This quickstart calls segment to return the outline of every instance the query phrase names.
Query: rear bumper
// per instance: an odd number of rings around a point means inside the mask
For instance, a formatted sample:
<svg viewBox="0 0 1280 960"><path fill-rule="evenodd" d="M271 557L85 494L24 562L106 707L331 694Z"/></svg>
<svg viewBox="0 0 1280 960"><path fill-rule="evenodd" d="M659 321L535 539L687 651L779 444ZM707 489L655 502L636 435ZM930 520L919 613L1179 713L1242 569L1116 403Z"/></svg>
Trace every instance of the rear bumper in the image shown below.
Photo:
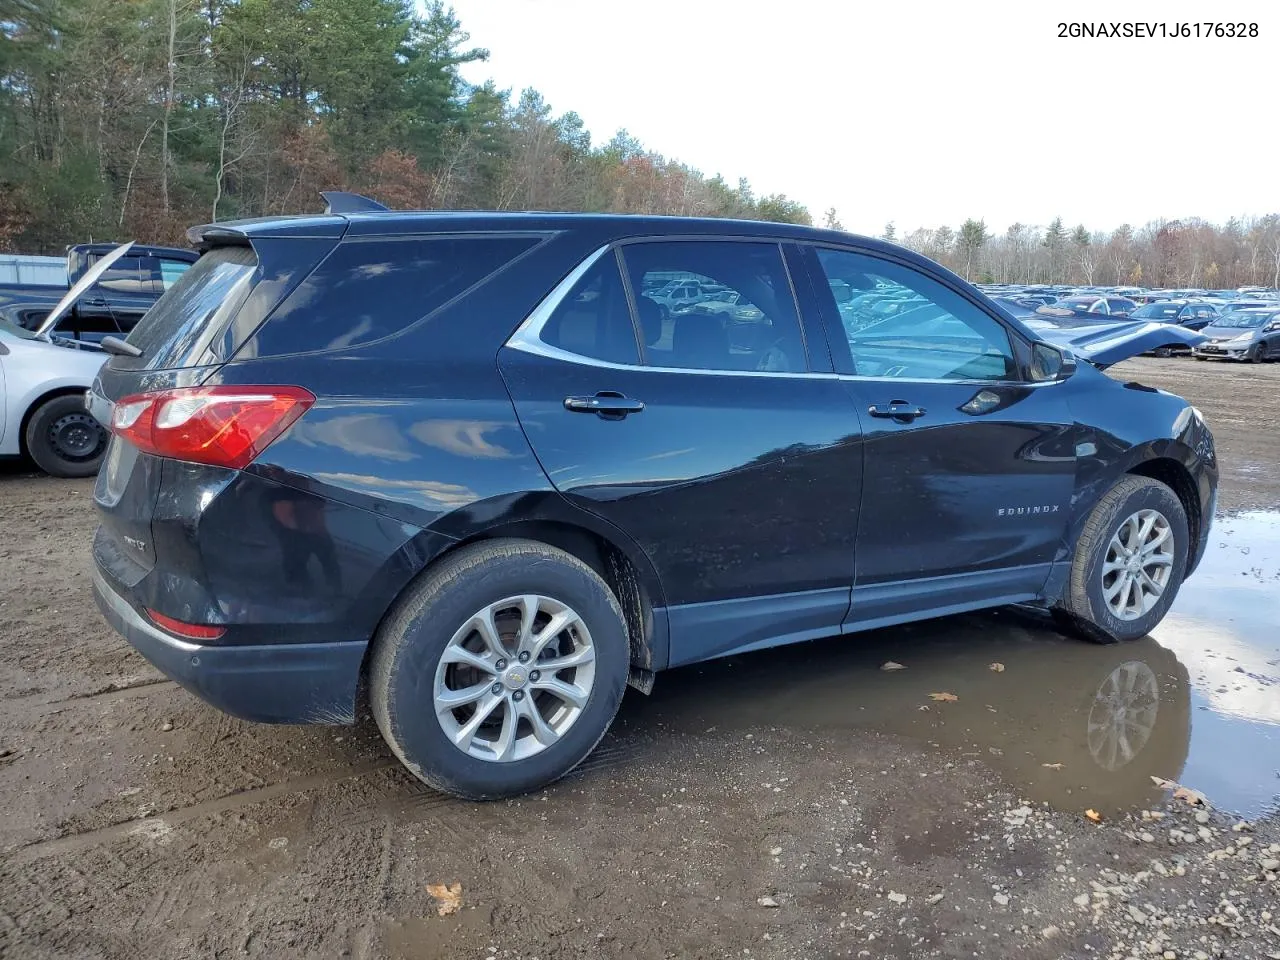
<svg viewBox="0 0 1280 960"><path fill-rule="evenodd" d="M107 621L155 666L180 685L226 713L246 720L271 723L341 724L354 723L356 693L367 641L309 644L295 643L243 646L200 645L173 637L149 622L113 589L100 572L94 571L93 584L94 599Z"/></svg>

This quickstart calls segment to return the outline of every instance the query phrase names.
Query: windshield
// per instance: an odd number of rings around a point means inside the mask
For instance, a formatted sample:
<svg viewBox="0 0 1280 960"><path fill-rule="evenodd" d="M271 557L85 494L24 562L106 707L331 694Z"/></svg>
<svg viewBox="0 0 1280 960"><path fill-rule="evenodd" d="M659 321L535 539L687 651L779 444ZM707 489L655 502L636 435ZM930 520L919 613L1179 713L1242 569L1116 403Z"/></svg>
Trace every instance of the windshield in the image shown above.
<svg viewBox="0 0 1280 960"><path fill-rule="evenodd" d="M1269 313L1239 312L1232 312L1214 321L1210 326L1221 328L1242 329L1250 329L1260 327L1274 315Z"/></svg>
<svg viewBox="0 0 1280 960"><path fill-rule="evenodd" d="M39 339L34 332L15 325L0 317L0 332L27 340Z"/></svg>
<svg viewBox="0 0 1280 960"><path fill-rule="evenodd" d="M1141 307L1132 312L1131 317L1139 319L1169 319L1176 318L1181 308L1179 305L1162 302L1154 302Z"/></svg>

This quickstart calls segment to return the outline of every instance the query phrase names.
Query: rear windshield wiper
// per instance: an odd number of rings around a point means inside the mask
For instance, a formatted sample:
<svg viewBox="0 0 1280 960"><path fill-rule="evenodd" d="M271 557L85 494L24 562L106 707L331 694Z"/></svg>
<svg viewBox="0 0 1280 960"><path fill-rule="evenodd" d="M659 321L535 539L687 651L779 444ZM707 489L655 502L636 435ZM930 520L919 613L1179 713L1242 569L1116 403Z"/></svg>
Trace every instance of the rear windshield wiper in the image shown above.
<svg viewBox="0 0 1280 960"><path fill-rule="evenodd" d="M103 350L112 355L138 358L143 356L143 351L138 347L114 336L105 336L100 343Z"/></svg>

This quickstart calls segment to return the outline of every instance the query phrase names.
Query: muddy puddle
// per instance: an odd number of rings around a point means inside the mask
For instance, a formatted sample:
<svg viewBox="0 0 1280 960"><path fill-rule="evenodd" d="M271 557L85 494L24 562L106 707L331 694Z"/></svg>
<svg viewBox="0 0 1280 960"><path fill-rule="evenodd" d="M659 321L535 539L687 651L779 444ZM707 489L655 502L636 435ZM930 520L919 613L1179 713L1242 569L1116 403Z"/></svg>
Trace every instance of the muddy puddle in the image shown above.
<svg viewBox="0 0 1280 960"><path fill-rule="evenodd" d="M860 731L874 730L917 739L956 755L988 762L1022 795L1073 811L1093 808L1109 814L1159 803L1164 793L1150 781L1154 775L1201 789L1216 807L1251 817L1280 811L1280 513L1246 513L1217 520L1204 562L1156 633L1134 643L1100 646L1064 636L1042 617L1018 609L963 616L734 657L665 673L649 699L629 697L620 717L624 726L665 724L687 731L781 728L813 732L823 749L856 749ZM880 667L893 660L907 669L887 673Z"/></svg>

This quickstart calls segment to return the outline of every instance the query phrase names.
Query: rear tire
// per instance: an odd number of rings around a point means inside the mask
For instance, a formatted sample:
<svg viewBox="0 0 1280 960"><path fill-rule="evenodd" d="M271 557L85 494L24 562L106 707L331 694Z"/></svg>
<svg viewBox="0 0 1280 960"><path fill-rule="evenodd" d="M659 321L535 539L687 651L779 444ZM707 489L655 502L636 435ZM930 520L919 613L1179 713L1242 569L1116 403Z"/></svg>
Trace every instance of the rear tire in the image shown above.
<svg viewBox="0 0 1280 960"><path fill-rule="evenodd" d="M602 739L621 702L629 670L629 639L623 612L608 586L591 568L566 552L538 542L511 539L482 542L462 548L425 573L394 606L375 637L369 671L369 692L373 715L384 738L411 773L435 789L468 799L493 799L525 793L555 781L576 767ZM552 622L570 624L547 634ZM554 668L569 659L582 663Z"/></svg>
<svg viewBox="0 0 1280 960"><path fill-rule="evenodd" d="M28 421L24 437L28 454L41 470L55 477L64 478L78 478L92 476L97 472L104 456L109 438L107 432L88 411L81 395L63 395L47 401L37 408Z"/></svg>
<svg viewBox="0 0 1280 960"><path fill-rule="evenodd" d="M1099 642L1127 641L1145 636L1162 620L1176 596L1185 573L1189 546L1189 528L1183 504L1169 487L1151 478L1128 475L1120 480L1098 501L1088 518L1078 539L1065 595L1054 608L1055 615L1076 627L1089 638Z"/></svg>
<svg viewBox="0 0 1280 960"><path fill-rule="evenodd" d="M1173 348L1167 346L1157 347L1153 354L1159 358L1168 358L1173 356Z"/></svg>

